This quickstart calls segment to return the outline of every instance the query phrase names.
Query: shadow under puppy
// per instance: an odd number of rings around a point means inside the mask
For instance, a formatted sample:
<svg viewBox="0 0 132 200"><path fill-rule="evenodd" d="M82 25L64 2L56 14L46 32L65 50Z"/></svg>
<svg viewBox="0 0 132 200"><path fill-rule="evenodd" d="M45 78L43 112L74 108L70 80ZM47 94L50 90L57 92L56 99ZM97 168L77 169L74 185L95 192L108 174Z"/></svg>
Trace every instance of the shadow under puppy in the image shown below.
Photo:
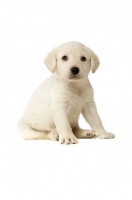
<svg viewBox="0 0 132 200"><path fill-rule="evenodd" d="M90 70L94 73L97 69L99 65L99 60L96 54L90 49L82 44L78 42L70 42L60 45L62 46L57 47L50 53L49 53L45 59L45 64L53 74L43 82L35 91L32 95L28 103L22 118L18 123L18 130L24 139L44 139L59 140L60 143L69 144L74 144L78 142L77 138L92 138L97 136L99 138L114 138L114 134L110 133L105 130L103 126L100 118L98 114L94 100L93 90L88 78ZM85 119L92 129L93 130L82 130L78 124L78 119L81 112Z"/></svg>

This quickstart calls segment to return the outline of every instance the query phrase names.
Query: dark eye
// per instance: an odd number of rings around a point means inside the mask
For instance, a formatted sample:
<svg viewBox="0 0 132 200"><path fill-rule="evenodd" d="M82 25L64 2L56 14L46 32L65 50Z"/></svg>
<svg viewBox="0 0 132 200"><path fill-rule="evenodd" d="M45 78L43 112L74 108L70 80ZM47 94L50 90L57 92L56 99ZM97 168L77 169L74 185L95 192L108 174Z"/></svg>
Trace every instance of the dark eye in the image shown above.
<svg viewBox="0 0 132 200"><path fill-rule="evenodd" d="M68 59L68 58L65 54L62 58L63 61L67 61Z"/></svg>
<svg viewBox="0 0 132 200"><path fill-rule="evenodd" d="M83 55L81 58L81 61L86 61L86 59Z"/></svg>

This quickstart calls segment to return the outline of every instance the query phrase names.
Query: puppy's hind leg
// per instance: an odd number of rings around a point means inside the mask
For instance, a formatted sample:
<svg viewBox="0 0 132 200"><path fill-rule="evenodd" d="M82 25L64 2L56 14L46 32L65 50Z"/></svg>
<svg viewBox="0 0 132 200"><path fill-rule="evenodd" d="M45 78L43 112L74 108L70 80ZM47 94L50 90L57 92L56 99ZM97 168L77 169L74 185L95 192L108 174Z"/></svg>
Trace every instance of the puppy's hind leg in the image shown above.
<svg viewBox="0 0 132 200"><path fill-rule="evenodd" d="M22 137L23 139L28 140L39 140L46 139L55 140L55 141L59 139L59 136L56 130L56 128L55 128L50 131L40 131L33 129L21 119L18 123L17 127L18 131Z"/></svg>
<svg viewBox="0 0 132 200"><path fill-rule="evenodd" d="M78 124L76 127L76 128L73 129L73 131L74 135L78 138L85 138L89 139L94 138L96 137L95 133L91 130L87 130L89 129L85 130L81 129Z"/></svg>
<svg viewBox="0 0 132 200"><path fill-rule="evenodd" d="M44 132L38 131L33 129L21 119L18 123L17 126L18 131L22 137L23 139L28 140L34 140L45 139L49 139L48 136L48 132Z"/></svg>
<svg viewBox="0 0 132 200"><path fill-rule="evenodd" d="M59 140L59 136L57 131L56 128L53 128L53 130L52 128L50 132L48 132L48 139L52 140L56 140L54 141Z"/></svg>

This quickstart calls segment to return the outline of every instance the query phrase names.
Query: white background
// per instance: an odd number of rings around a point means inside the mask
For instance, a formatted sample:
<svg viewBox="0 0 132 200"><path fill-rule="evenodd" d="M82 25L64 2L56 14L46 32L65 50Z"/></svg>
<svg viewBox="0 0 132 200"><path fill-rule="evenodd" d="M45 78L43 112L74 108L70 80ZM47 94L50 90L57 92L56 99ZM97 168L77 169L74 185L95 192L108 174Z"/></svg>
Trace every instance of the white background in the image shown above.
<svg viewBox="0 0 132 200"><path fill-rule="evenodd" d="M10 0L12 1L1 0L0 3L0 164L0 199L4 200L11 199L17 200L21 199L28 200L71 200L75 199L92 200L118 200L128 200L132 199L132 127L132 120L131 116L132 110L132 97L131 93L132 81L132 7L130 0L70 0L64 1L58 0ZM93 49L100 59L100 66L95 74L90 73L90 79L95 92L95 99L99 113L106 130L113 132L117 137L113 140L101 140L97 139L89 140L79 140L78 145L61 145L57 142L50 141L46 140L42 141L23 141L17 132L16 127L17 122L21 117L27 102L34 89L47 77L51 74L44 65L43 61L48 52L60 44L72 40L79 41ZM87 128L88 126L81 116L80 121L81 128Z"/></svg>

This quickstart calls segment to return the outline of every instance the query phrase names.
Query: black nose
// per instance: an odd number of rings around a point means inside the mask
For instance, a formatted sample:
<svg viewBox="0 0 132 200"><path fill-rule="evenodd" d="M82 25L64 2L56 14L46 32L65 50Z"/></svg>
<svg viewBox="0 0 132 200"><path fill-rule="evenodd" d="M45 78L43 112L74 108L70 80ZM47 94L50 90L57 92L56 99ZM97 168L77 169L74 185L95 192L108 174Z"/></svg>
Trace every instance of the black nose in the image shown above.
<svg viewBox="0 0 132 200"><path fill-rule="evenodd" d="M73 74L75 75L79 73L79 69L76 67L75 67L71 68L72 75Z"/></svg>

